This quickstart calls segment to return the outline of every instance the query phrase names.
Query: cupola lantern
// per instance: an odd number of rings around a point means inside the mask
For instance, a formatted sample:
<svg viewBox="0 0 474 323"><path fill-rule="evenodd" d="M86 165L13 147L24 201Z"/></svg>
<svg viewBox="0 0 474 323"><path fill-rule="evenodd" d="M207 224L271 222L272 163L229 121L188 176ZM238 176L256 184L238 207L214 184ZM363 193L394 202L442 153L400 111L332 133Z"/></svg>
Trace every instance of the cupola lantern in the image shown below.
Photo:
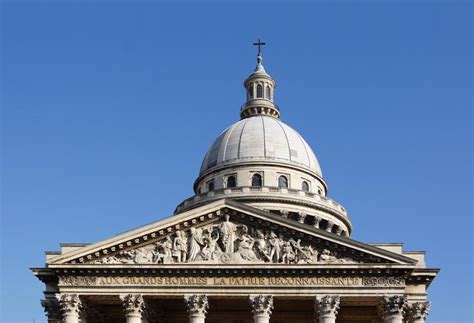
<svg viewBox="0 0 474 323"><path fill-rule="evenodd" d="M278 118L281 116L278 107L274 103L274 96L275 82L268 73L267 74L262 64L262 59L261 46L266 44L259 39L258 42L254 43L258 48L257 65L254 71L244 82L244 86L246 89L247 94L246 103L242 106L240 114L241 118L242 119L257 115L266 115Z"/></svg>

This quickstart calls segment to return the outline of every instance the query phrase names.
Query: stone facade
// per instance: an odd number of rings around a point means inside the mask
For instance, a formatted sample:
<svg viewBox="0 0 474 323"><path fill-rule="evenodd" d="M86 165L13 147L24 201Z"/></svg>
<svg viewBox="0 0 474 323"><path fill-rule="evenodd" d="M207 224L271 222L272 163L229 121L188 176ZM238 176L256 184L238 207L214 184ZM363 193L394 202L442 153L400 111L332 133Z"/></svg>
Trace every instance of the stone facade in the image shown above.
<svg viewBox="0 0 474 323"><path fill-rule="evenodd" d="M366 244L351 239L352 225L343 206L327 197L327 187L316 159L306 142L293 130L273 131L274 138L262 138L258 133L267 126L287 128L279 121L280 111L274 102L275 81L264 70L260 52L257 67L245 82L247 101L241 109L241 119L253 119L254 128L242 146L248 156L230 158L224 154L227 149L235 153L241 150L228 146L233 137L229 134L217 140L206 156L194 186L196 195L181 203L173 216L94 244L62 244L60 251L47 253L46 266L31 270L45 285L45 299L41 301L49 323L99 323L231 322L235 323L302 322L341 323L410 322L425 323L430 305L427 299L427 289L439 270L425 267L424 252L404 252L400 244Z"/></svg>

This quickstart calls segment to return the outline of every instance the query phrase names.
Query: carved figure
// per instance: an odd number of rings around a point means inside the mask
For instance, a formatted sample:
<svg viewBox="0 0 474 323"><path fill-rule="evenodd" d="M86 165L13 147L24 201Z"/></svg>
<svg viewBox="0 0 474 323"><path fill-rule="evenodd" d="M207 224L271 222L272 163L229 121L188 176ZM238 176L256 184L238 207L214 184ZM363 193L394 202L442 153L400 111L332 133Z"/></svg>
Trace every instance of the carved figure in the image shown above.
<svg viewBox="0 0 474 323"><path fill-rule="evenodd" d="M240 255L242 259L252 261L256 260L257 258L253 250L253 248L255 241L249 234L245 233L241 238L239 238L240 241L238 250Z"/></svg>
<svg viewBox="0 0 474 323"><path fill-rule="evenodd" d="M187 241L185 233L182 231L176 231L176 236L173 243L173 257L176 257L178 263L185 262L186 262L187 248Z"/></svg>
<svg viewBox="0 0 474 323"><path fill-rule="evenodd" d="M263 258L262 260L271 262L271 260L270 256L268 252L267 241L263 232L259 230L257 230L256 235L257 235L256 240L256 247L257 251L261 258Z"/></svg>
<svg viewBox="0 0 474 323"><path fill-rule="evenodd" d="M230 222L230 216L227 214L224 215L225 221L214 227L218 228L221 238L221 242L224 248L224 252L229 253L233 253L235 250L234 244L236 239L236 234L239 227L243 229L244 232L247 232L247 227L244 225L238 225Z"/></svg>
<svg viewBox="0 0 474 323"><path fill-rule="evenodd" d="M288 241L283 243L283 249L282 247L283 252L282 257L282 261L283 263L288 264L294 262L296 258L296 255L290 242Z"/></svg>
<svg viewBox="0 0 474 323"><path fill-rule="evenodd" d="M201 251L201 258L204 260L214 260L217 246L217 242L220 237L218 232L217 235L215 239L212 238L212 233L210 233L204 237L204 243L205 245Z"/></svg>
<svg viewBox="0 0 474 323"><path fill-rule="evenodd" d="M152 262L155 263L163 263L166 261L172 261L172 257L173 243L170 236L167 236L164 240L156 244L155 250L153 253L153 257L154 255ZM160 248L161 250L163 252L160 252Z"/></svg>
<svg viewBox="0 0 474 323"><path fill-rule="evenodd" d="M272 231L271 231L269 236L270 252L270 253L269 257L271 262L274 262L279 263L280 261L281 246L281 242L277 235Z"/></svg>
<svg viewBox="0 0 474 323"><path fill-rule="evenodd" d="M189 250L188 261L194 261L200 253L201 251L201 246L204 245L202 234L202 229L191 228L190 231L191 234L189 240Z"/></svg>
<svg viewBox="0 0 474 323"><path fill-rule="evenodd" d="M340 262L338 258L333 255L331 255L331 253L328 249L324 249L321 253L320 256L320 260L321 262L330 263Z"/></svg>

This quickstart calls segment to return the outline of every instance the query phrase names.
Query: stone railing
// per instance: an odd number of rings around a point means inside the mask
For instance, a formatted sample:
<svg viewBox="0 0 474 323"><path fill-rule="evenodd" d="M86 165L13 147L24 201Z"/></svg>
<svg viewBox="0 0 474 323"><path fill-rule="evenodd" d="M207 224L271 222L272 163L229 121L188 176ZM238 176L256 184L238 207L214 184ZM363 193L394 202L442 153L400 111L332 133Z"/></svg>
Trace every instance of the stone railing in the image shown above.
<svg viewBox="0 0 474 323"><path fill-rule="evenodd" d="M347 219L347 213L343 206L329 198L318 194L294 189L286 189L275 187L250 187L246 186L244 187L240 187L219 189L191 197L183 201L176 209L176 213L198 204L222 198L231 197L281 197L288 196L288 198L300 200L304 202L308 202L319 205L324 209L328 209L333 212Z"/></svg>

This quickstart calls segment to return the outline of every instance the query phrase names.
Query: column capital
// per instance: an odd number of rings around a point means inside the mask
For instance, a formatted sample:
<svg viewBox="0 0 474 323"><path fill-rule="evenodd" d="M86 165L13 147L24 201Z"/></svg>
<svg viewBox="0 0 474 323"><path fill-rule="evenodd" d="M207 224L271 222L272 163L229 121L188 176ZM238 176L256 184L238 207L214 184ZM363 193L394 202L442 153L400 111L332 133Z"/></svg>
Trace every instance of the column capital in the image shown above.
<svg viewBox="0 0 474 323"><path fill-rule="evenodd" d="M60 321L61 319L61 312L59 302L57 299L44 299L46 300L41 300L41 305L43 306L45 314L47 317L48 321Z"/></svg>
<svg viewBox="0 0 474 323"><path fill-rule="evenodd" d="M334 295L325 295L323 296L316 296L315 299L315 308L316 312L320 317L323 316L331 316L335 317L337 314L340 307L340 296Z"/></svg>
<svg viewBox="0 0 474 323"><path fill-rule="evenodd" d="M403 316L406 311L407 307L407 300L405 296L397 295L389 297L384 297L382 301L382 316L385 318L391 316Z"/></svg>
<svg viewBox="0 0 474 323"><path fill-rule="evenodd" d="M429 312L430 306L430 302L428 301L425 301L421 302L417 302L409 303L408 306L407 315L409 322L415 322L419 321L424 322L427 318Z"/></svg>
<svg viewBox="0 0 474 323"><path fill-rule="evenodd" d="M63 294L56 294L56 298L59 304L60 311L64 317L64 315L75 315L79 316L79 314L82 309L82 303L78 294L71 294L65 293Z"/></svg>
<svg viewBox="0 0 474 323"><path fill-rule="evenodd" d="M209 308L207 295L184 295L184 299L187 311L190 316L205 316L207 313L207 309Z"/></svg>
<svg viewBox="0 0 474 323"><path fill-rule="evenodd" d="M254 316L257 315L266 315L270 316L272 312L273 308L273 296L271 295L250 295L249 297L250 303L252 307L252 312Z"/></svg>
<svg viewBox="0 0 474 323"><path fill-rule="evenodd" d="M125 315L130 316L141 316L141 315L145 308L145 305L143 297L141 294L120 294L119 296L123 303L123 308Z"/></svg>

